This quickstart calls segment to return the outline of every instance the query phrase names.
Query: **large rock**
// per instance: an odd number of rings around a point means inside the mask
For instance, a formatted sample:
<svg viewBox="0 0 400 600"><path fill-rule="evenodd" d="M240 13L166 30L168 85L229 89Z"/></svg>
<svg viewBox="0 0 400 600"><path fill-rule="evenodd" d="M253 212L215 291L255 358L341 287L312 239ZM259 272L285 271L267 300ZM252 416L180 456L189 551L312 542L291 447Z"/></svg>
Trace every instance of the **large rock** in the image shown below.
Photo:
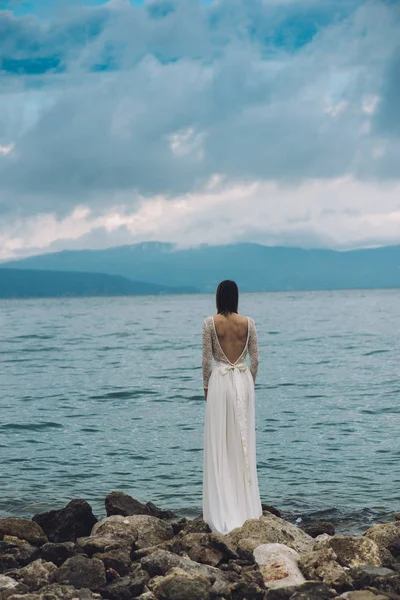
<svg viewBox="0 0 400 600"><path fill-rule="evenodd" d="M314 538L316 538L321 535L326 534L330 536L335 535L335 527L331 522L327 521L313 521L305 525L301 528L309 535Z"/></svg>
<svg viewBox="0 0 400 600"><path fill-rule="evenodd" d="M369 538L361 536L348 536L336 535L325 541L321 544L331 548L337 556L337 562L344 567L354 568L363 565L367 565L379 567L383 566L382 557L382 553L375 541Z"/></svg>
<svg viewBox="0 0 400 600"><path fill-rule="evenodd" d="M118 515L124 516L143 515L153 516L162 519L173 519L177 517L172 511L160 509L151 502L148 502L144 504L123 492L112 492L105 497L105 507L107 516Z"/></svg>
<svg viewBox="0 0 400 600"><path fill-rule="evenodd" d="M205 577L198 574L190 574L179 568L173 568L169 574L158 581L153 590L156 596L160 600L210 600L211 582Z"/></svg>
<svg viewBox="0 0 400 600"><path fill-rule="evenodd" d="M53 563L45 561L41 559L37 559L26 566L8 573L12 578L26 585L29 591L35 591L52 581L52 577L57 568Z"/></svg>
<svg viewBox="0 0 400 600"><path fill-rule="evenodd" d="M48 542L36 550L32 555L32 561L40 558L47 562L51 562L60 567L62 563L69 558L76 555L76 550L75 546L73 542L69 542L55 543Z"/></svg>
<svg viewBox="0 0 400 600"><path fill-rule="evenodd" d="M149 579L148 574L144 571L140 569L140 570L118 579L100 590L103 598L110 600L130 600L139 596L143 591L145 586Z"/></svg>
<svg viewBox="0 0 400 600"><path fill-rule="evenodd" d="M191 560L190 558L184 557L165 550L156 550L151 554L141 559L140 563L143 569L149 573L150 577L160 575L164 576L173 568L178 567L190 574L201 574L213 581L223 573L217 568L207 565L201 564Z"/></svg>
<svg viewBox="0 0 400 600"><path fill-rule="evenodd" d="M48 537L48 540L55 543L70 541L75 541L77 538L89 535L97 520L94 516L91 507L85 500L80 499L76 499L69 502L66 507L59 510L54 510L38 514L33 517L33 521L39 524Z"/></svg>
<svg viewBox="0 0 400 600"><path fill-rule="evenodd" d="M276 516L280 518L282 518L282 514L280 510L275 507L274 506L263 503L262 504L262 510L264 514L264 512L271 513Z"/></svg>
<svg viewBox="0 0 400 600"><path fill-rule="evenodd" d="M37 546L39 546L47 542L48 540L44 531L39 524L27 519L12 517L7 517L5 518L0 518L0 537L1 541L5 536L15 536L21 540L25 540L31 544Z"/></svg>
<svg viewBox="0 0 400 600"><path fill-rule="evenodd" d="M86 587L91 589L96 590L106 585L106 577L104 564L100 560L79 555L68 559L54 572L53 581L57 583L62 583L73 586L78 589Z"/></svg>
<svg viewBox="0 0 400 600"><path fill-rule="evenodd" d="M307 580L319 580L324 582L328 587L332 587L339 591L346 591L352 588L351 579L342 566L338 563L336 553L329 547L323 547L308 553L301 555L299 563L299 568Z"/></svg>
<svg viewBox="0 0 400 600"><path fill-rule="evenodd" d="M371 591L365 590L360 591L356 591L343 593L340 597L341 599L350 600L388 600L388 597L380 594L377 594Z"/></svg>
<svg viewBox="0 0 400 600"><path fill-rule="evenodd" d="M7 575L0 575L0 598L4 598L8 593L22 593L27 590L27 587L23 584Z"/></svg>
<svg viewBox="0 0 400 600"><path fill-rule="evenodd" d="M132 531L127 531L121 527L120 535L117 536L117 532L114 531L113 535L109 534L101 535L95 535L87 537L79 538L76 543L76 548L90 557L97 553L106 553L121 548L127 548L130 552L133 545L136 540L138 535L136 530Z"/></svg>
<svg viewBox="0 0 400 600"><path fill-rule="evenodd" d="M96 600L94 599L101 600L101 596L93 592L87 588L83 588L78 590L71 586L56 584L50 584L35 593L24 595L11 595L4 600Z"/></svg>
<svg viewBox="0 0 400 600"><path fill-rule="evenodd" d="M376 587L376 583L379 582L380 578L395 574L393 573L395 572L390 569L382 567L375 567L366 565L349 570L349 576L351 577L353 585L356 590L366 587Z"/></svg>
<svg viewBox="0 0 400 600"><path fill-rule="evenodd" d="M383 524L377 524L369 528L364 534L364 536L375 541L379 546L388 550L396 557L400 555L400 521L396 521Z"/></svg>
<svg viewBox="0 0 400 600"><path fill-rule="evenodd" d="M271 514L266 514L257 519L250 519L245 522L242 527L235 529L225 536L229 544L235 548L243 544L243 540L246 540L245 547L253 550L258 546L262 544L273 543L281 543L295 550L301 554L311 551L314 543L312 538L296 526L282 519Z"/></svg>
<svg viewBox="0 0 400 600"><path fill-rule="evenodd" d="M268 590L265 599L268 600L290 600L293 598L296 600L329 600L335 597L336 593L331 590L323 583L310 581L294 587L276 588Z"/></svg>
<svg viewBox="0 0 400 600"><path fill-rule="evenodd" d="M238 555L226 542L225 537L214 533L191 533L185 535L184 532L174 537L171 541L169 549L174 553L186 555L191 559L196 562L213 566L217 566L222 562L226 562L230 559L237 559Z"/></svg>
<svg viewBox="0 0 400 600"><path fill-rule="evenodd" d="M153 546L170 539L174 536L174 530L170 524L162 520L155 517L143 515L138 515L123 517L124 516L115 515L106 518L94 525L91 536L107 535L111 538L127 538L134 542L137 548L144 548L148 546Z"/></svg>
<svg viewBox="0 0 400 600"><path fill-rule="evenodd" d="M30 544L13 536L4 536L3 541L0 541L0 573L6 572L12 569L17 569L26 565L33 560L36 548Z"/></svg>
<svg viewBox="0 0 400 600"><path fill-rule="evenodd" d="M116 571L121 576L128 574L130 570L131 565L130 552L130 548L120 547L105 552L93 554L93 558L97 558L97 559L102 561L106 570L106 572L112 570Z"/></svg>
<svg viewBox="0 0 400 600"><path fill-rule="evenodd" d="M298 567L299 555L296 551L282 544L264 544L257 547L254 551L254 558L260 569L266 587L271 588L285 587L298 585L305 582L305 579Z"/></svg>

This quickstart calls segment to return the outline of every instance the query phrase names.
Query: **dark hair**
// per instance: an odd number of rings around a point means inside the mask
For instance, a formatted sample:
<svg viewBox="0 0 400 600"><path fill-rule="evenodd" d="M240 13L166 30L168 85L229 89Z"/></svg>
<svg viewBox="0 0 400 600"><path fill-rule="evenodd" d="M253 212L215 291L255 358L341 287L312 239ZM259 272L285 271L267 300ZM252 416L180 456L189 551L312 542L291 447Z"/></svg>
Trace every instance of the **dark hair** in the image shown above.
<svg viewBox="0 0 400 600"><path fill-rule="evenodd" d="M237 284L231 280L223 280L218 286L216 292L216 305L218 314L226 315L229 313L238 313L238 308L239 292Z"/></svg>

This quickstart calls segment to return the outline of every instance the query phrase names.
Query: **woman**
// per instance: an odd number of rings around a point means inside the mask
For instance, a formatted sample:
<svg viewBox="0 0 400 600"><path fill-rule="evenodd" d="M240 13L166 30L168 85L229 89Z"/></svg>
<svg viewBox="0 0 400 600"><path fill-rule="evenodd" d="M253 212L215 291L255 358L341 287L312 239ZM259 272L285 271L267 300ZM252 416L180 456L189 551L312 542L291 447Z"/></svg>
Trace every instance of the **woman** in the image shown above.
<svg viewBox="0 0 400 600"><path fill-rule="evenodd" d="M234 281L226 280L220 283L216 292L217 316L205 319L203 326L203 377L206 405L204 439L203 478L203 518L209 525L212 531L224 534L241 525L249 518L258 518L262 513L256 466L255 419L255 401L254 384L258 367L258 348L256 328L253 319L238 314L238 287ZM250 369L246 363L247 353L250 358ZM215 363L212 369L212 362L213 357Z"/></svg>

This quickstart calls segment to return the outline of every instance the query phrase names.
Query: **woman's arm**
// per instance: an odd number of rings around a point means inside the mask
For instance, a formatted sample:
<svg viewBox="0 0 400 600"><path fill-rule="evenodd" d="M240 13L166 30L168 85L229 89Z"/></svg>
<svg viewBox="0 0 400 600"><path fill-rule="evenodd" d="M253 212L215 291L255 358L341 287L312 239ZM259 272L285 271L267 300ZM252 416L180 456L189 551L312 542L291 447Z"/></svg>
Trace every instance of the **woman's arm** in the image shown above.
<svg viewBox="0 0 400 600"><path fill-rule="evenodd" d="M212 345L211 334L209 330L207 320L205 320L203 324L202 345L202 360L203 382L204 391L205 397L205 401L207 399L208 382L211 374L212 368Z"/></svg>
<svg viewBox="0 0 400 600"><path fill-rule="evenodd" d="M249 318L249 328L250 326L249 335L248 349L250 360L250 370L252 374L254 382L255 382L258 370L259 358L258 347L257 332L254 320Z"/></svg>

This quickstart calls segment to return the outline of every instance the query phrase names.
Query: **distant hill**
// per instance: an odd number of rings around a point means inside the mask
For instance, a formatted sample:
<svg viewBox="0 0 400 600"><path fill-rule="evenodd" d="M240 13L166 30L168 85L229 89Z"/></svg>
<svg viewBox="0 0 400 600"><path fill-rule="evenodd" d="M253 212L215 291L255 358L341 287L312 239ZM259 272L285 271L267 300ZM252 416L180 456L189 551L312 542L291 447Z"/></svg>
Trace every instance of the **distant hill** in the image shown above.
<svg viewBox="0 0 400 600"><path fill-rule="evenodd" d="M74 271L99 272L122 276L137 281L148 281L161 286L193 287L201 291L214 291L216 284L222 279L229 278L237 280L241 291L261 291L375 288L400 287L400 246L342 252L319 249L308 250L295 248L275 247L244 243L221 246L202 246L195 248L178 250L171 244L151 242L99 250L66 251L41 255L2 264L2 267L33 269L51 269L59 271Z"/></svg>
<svg viewBox="0 0 400 600"><path fill-rule="evenodd" d="M138 295L176 293L195 290L182 289L142 282L132 281L124 277L99 273L95 273L43 270L8 268L0 268L0 298L22 298L72 296L105 296Z"/></svg>

